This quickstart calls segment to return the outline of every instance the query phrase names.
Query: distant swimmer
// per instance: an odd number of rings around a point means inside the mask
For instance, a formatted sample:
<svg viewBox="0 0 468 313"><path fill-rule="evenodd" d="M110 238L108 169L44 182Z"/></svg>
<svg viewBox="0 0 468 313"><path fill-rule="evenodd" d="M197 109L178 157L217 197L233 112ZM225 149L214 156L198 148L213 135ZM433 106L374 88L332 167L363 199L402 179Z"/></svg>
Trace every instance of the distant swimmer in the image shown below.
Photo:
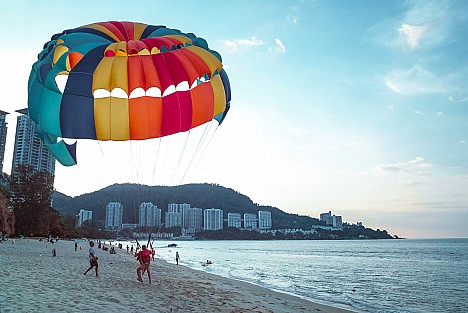
<svg viewBox="0 0 468 313"><path fill-rule="evenodd" d="M203 266L207 266L212 264L212 261L208 260L205 261L207 262L201 262L202 267Z"/></svg>
<svg viewBox="0 0 468 313"><path fill-rule="evenodd" d="M151 251L147 249L146 245L142 245L142 250L137 253L136 254L137 259L140 263L140 265L137 269L137 273L138 281L143 282L142 277L142 272L143 270L143 275L146 270L148 276L149 284L151 284L150 261L151 263Z"/></svg>

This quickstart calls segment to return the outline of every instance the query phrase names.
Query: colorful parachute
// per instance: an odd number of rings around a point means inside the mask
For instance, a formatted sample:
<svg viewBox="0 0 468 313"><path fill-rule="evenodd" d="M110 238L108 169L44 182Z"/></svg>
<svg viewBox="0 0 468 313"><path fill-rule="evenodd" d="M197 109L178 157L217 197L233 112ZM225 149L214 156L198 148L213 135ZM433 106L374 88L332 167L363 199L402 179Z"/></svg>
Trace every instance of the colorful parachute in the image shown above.
<svg viewBox="0 0 468 313"><path fill-rule="evenodd" d="M138 23L110 21L92 24L65 31L55 35L45 45L31 71L28 86L28 108L31 119L35 121L37 132L50 151L62 165L76 165L76 144L66 144L62 138L124 141L156 138L187 131L214 119L221 123L229 109L230 101L230 84L222 65L221 56L215 51L209 49L206 41L190 33L185 34L178 30Z"/></svg>

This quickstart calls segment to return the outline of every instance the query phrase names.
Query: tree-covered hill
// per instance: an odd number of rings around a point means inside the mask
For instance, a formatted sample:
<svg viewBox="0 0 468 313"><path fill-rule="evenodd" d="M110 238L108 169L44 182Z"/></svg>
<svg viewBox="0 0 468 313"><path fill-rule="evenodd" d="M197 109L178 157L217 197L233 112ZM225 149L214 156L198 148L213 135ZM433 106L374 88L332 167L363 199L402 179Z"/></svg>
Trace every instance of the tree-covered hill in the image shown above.
<svg viewBox="0 0 468 313"><path fill-rule="evenodd" d="M141 202L151 202L159 207L163 213L167 211L168 203L187 203L194 207L205 209L210 208L218 208L223 210L226 219L228 213L256 213L260 210L267 210L272 212L273 228L300 228L309 229L313 225L321 224L318 220L310 217L287 213L275 207L257 205L248 197L232 189L214 184L190 184L178 186L151 186L132 184L115 184L95 192L73 197L67 196L58 192L54 192L53 207L63 214L77 215L81 209L93 210L93 220L104 220L106 203L118 201L124 205L124 214L123 219L124 223L138 223L138 208Z"/></svg>

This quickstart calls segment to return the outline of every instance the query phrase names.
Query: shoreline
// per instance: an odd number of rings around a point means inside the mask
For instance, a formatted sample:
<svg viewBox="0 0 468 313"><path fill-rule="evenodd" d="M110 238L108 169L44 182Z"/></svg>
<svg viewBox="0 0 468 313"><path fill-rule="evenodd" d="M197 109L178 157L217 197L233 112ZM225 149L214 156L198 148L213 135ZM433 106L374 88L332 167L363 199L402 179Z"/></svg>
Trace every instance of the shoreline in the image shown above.
<svg viewBox="0 0 468 313"><path fill-rule="evenodd" d="M96 249L99 260L99 277L95 277L93 269L86 276L82 275L89 265L87 257L89 247L85 241L78 242L82 249L75 252L73 241L61 240L54 245L37 239L15 239L16 243L7 240L0 244L0 262L2 271L0 295L0 313L17 312L30 312L33 308L37 313L61 311L68 312L135 312L149 309L156 312L295 312L324 312L335 313L360 312L353 308L346 308L339 304L335 306L316 302L303 297L265 288L254 284L209 273L182 265L177 265L155 258L151 266L153 284L149 286L145 275L143 284L136 280L137 260L123 250L117 249L117 254L110 255L108 251ZM52 248L57 250L57 257L52 257Z"/></svg>

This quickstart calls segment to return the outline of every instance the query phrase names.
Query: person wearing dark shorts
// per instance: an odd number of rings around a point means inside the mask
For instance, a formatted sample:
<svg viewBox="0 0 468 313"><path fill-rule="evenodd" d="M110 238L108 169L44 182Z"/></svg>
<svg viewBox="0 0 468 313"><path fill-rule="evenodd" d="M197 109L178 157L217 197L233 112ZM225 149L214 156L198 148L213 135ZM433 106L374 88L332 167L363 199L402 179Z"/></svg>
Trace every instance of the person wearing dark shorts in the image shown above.
<svg viewBox="0 0 468 313"><path fill-rule="evenodd" d="M85 271L84 275L86 275L88 271L90 271L94 266L96 275L98 278L98 258L96 255L94 248L94 243L95 242L91 241L89 243L90 246L89 251L89 255L90 267Z"/></svg>

